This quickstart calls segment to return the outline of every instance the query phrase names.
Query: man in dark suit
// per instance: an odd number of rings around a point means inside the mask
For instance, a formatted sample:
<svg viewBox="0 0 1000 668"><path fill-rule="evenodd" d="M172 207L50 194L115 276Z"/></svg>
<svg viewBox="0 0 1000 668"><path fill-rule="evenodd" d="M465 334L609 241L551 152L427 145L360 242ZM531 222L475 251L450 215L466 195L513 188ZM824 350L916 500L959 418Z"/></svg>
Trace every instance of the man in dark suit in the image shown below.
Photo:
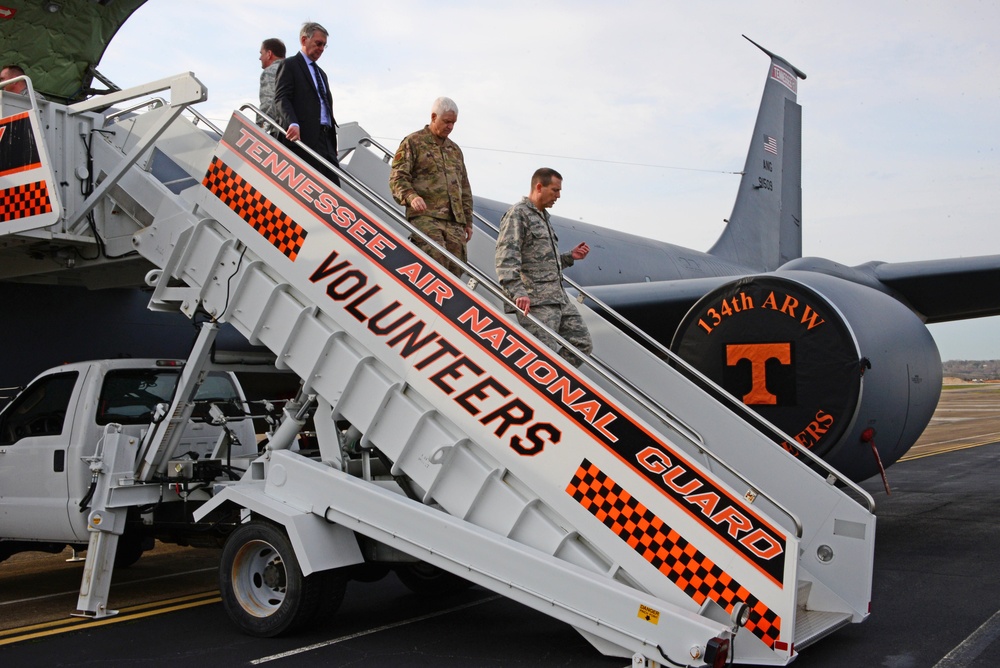
<svg viewBox="0 0 1000 668"><path fill-rule="evenodd" d="M306 22L300 31L301 51L281 61L276 76L275 103L286 131L286 143L295 148L294 142L301 141L333 165L339 165L337 158L337 143L332 96L326 74L316 63L326 48L329 32L318 23ZM339 179L333 174L328 175L339 186ZM308 155L302 154L308 161L313 162Z"/></svg>

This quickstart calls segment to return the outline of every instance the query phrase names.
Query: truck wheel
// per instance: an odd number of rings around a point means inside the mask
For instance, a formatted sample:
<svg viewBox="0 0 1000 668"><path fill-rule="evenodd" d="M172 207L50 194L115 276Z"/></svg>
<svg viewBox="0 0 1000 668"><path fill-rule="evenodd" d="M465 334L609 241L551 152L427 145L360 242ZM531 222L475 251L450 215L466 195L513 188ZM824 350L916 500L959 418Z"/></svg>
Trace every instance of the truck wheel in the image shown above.
<svg viewBox="0 0 1000 668"><path fill-rule="evenodd" d="M318 573L307 577L303 576L288 537L282 529L269 522L255 521L238 527L226 541L221 557L220 570L220 587L223 604L229 616L242 631L255 637L271 637L294 631L311 621L320 606L321 598L331 590L327 582L330 573Z"/></svg>
<svg viewBox="0 0 1000 668"><path fill-rule="evenodd" d="M460 577L425 562L417 562L398 565L394 569L401 582L413 592L421 595L434 596L446 596L467 589L472 583Z"/></svg>
<svg viewBox="0 0 1000 668"><path fill-rule="evenodd" d="M344 569L334 569L311 574L308 578L317 580L320 591L319 601L311 617L304 622L303 629L320 629L330 622L342 603L349 578L345 574Z"/></svg>
<svg viewBox="0 0 1000 668"><path fill-rule="evenodd" d="M128 568L137 562L141 557L146 548L145 539L141 536L130 535L126 533L119 537L114 563L115 568Z"/></svg>

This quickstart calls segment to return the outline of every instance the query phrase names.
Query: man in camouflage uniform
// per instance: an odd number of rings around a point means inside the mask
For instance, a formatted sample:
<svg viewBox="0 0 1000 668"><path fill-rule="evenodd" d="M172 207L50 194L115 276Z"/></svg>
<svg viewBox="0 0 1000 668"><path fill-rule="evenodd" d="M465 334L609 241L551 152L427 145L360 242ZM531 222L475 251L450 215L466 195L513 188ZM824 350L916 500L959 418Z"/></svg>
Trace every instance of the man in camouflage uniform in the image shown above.
<svg viewBox="0 0 1000 668"><path fill-rule="evenodd" d="M286 48L283 42L277 38L268 38L261 43L259 60L263 71L260 76L259 95L259 107L262 112L272 119L280 122L277 108L274 102L276 80L276 76L279 65L286 55ZM277 129L268 126L268 132L276 135ZM263 120L259 119L257 124L263 126Z"/></svg>
<svg viewBox="0 0 1000 668"><path fill-rule="evenodd" d="M572 351L561 347L554 338L526 317L529 313L585 354L590 354L593 347L589 331L562 286L562 268L586 257L590 249L584 241L567 253L559 254L557 247L558 240L551 227L547 211L561 195L562 176L551 168L541 168L534 173L531 182L531 193L509 209L502 218L495 254L496 270L501 286L517 306L517 318L521 325L576 367L582 362Z"/></svg>
<svg viewBox="0 0 1000 668"><path fill-rule="evenodd" d="M461 148L448 138L457 120L458 114L457 106L450 98L440 97L433 103L430 124L404 138L394 158L389 184L394 199L406 208L406 218L432 240L463 261L467 260L466 244L472 237L473 199ZM420 238L410 237L412 242L457 276L462 274L461 266L447 258Z"/></svg>

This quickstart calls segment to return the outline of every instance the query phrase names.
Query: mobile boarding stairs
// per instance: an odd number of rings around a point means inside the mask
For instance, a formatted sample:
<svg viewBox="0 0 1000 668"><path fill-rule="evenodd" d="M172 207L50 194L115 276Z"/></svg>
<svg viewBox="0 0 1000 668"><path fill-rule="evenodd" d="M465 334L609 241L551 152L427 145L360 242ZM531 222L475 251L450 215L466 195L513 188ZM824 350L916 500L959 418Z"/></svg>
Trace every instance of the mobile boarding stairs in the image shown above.
<svg viewBox="0 0 1000 668"><path fill-rule="evenodd" d="M875 521L870 497L804 450L793 457L775 442L795 440L779 434L736 401L720 401L688 379L696 373L661 347L654 353L580 303L579 307L594 337L594 355L575 368L528 334L507 314L493 271L493 238L481 227L471 240L466 278L460 281L411 245L409 225L388 197L389 154L355 124L340 127L341 188L258 127L254 107L235 112L225 131L186 113L207 94L198 80L188 74L70 106L33 101L19 118L34 125L41 160L22 180L46 188L51 210L22 218L4 232L95 245L107 210L127 214L131 245L155 267L147 279L155 288L149 308L210 316L197 345L204 351L218 323L229 323L302 379L302 406L312 406L320 452L312 457L289 446L305 411L289 416L241 480L219 484L196 518L233 506L284 528L304 576L342 569L371 558L370 546L421 560L571 624L603 653L633 658L634 665L710 665L728 653L738 663L785 665L802 647L869 614ZM169 446L155 445L139 455L135 476L109 486L147 484L169 459ZM83 144L75 135L87 138L96 186L86 195L78 187ZM132 103L168 89L171 99ZM4 122L15 114L4 97ZM389 475L377 476L379 459Z"/></svg>

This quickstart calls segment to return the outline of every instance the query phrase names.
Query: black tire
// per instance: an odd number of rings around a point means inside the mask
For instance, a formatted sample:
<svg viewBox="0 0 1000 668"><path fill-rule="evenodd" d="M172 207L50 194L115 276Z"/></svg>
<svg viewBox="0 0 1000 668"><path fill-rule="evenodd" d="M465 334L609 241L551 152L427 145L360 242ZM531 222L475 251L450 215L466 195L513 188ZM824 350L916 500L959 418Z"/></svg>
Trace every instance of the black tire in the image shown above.
<svg viewBox="0 0 1000 668"><path fill-rule="evenodd" d="M119 537L114 562L115 568L128 568L137 562L141 557L146 548L147 541L141 536L130 535L126 533Z"/></svg>
<svg viewBox="0 0 1000 668"><path fill-rule="evenodd" d="M312 574L308 578L317 580L320 593L318 604L311 617L304 622L303 629L314 629L323 628L332 621L344 598L349 578L344 574L344 569L335 569Z"/></svg>
<svg viewBox="0 0 1000 668"><path fill-rule="evenodd" d="M318 573L304 578L289 540L283 529L269 522L254 521L237 528L227 539L221 557L219 581L223 605L232 621L246 634L258 637L272 637L296 631L312 621L319 609L324 596L336 595L336 590L329 585L330 572Z"/></svg>
<svg viewBox="0 0 1000 668"><path fill-rule="evenodd" d="M347 568L348 579L366 583L376 582L387 576L392 570L388 565L380 563L366 562Z"/></svg>
<svg viewBox="0 0 1000 668"><path fill-rule="evenodd" d="M446 596L469 588L472 583L460 577L425 562L417 562L398 565L394 569L400 581L414 593L426 596Z"/></svg>

